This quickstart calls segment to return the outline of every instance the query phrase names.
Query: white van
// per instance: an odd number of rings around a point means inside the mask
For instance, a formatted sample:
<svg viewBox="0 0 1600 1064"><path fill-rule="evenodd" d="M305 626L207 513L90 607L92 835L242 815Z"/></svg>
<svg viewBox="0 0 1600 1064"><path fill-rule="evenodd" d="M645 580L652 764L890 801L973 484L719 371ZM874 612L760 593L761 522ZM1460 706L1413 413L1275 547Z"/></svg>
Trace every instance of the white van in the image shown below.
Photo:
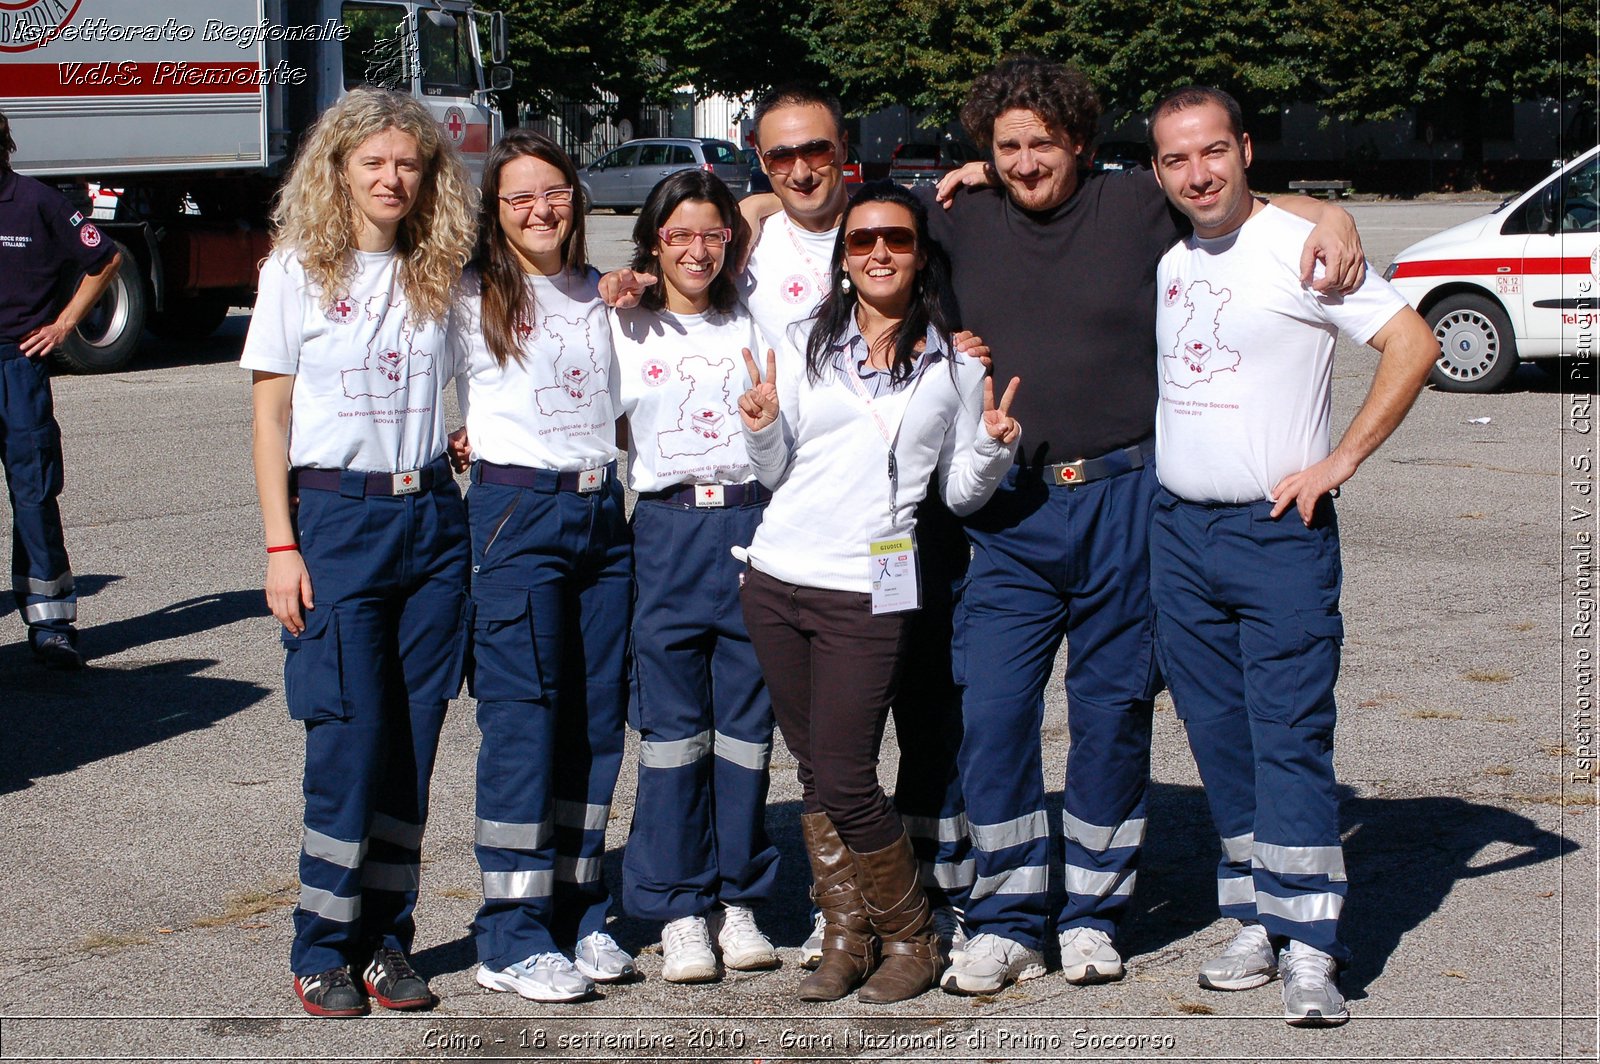
<svg viewBox="0 0 1600 1064"><path fill-rule="evenodd" d="M1443 391L1488 392L1500 387L1514 371L1519 359L1548 359L1600 350L1600 150L1599 145L1570 162L1534 188L1508 200L1490 214L1429 237L1403 250L1384 274L1427 320L1441 343L1441 356L1429 379Z"/></svg>

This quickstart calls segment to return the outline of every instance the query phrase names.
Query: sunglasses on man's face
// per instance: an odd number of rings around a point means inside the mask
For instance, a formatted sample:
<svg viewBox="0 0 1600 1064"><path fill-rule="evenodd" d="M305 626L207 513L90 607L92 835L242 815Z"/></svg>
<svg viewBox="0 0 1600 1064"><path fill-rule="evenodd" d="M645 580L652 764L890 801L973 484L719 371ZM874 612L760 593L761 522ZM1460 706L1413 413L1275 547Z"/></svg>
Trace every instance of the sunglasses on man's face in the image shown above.
<svg viewBox="0 0 1600 1064"><path fill-rule="evenodd" d="M908 254L916 251L916 232L912 228L899 226L861 228L848 231L845 235L845 247L848 254L855 255L866 255L872 253L881 238L888 251L895 254Z"/></svg>
<svg viewBox="0 0 1600 1064"><path fill-rule="evenodd" d="M833 142L824 138L793 146L782 145L763 152L762 156L770 172L776 174L786 174L794 168L796 161L803 159L809 169L817 169L836 164L836 150Z"/></svg>

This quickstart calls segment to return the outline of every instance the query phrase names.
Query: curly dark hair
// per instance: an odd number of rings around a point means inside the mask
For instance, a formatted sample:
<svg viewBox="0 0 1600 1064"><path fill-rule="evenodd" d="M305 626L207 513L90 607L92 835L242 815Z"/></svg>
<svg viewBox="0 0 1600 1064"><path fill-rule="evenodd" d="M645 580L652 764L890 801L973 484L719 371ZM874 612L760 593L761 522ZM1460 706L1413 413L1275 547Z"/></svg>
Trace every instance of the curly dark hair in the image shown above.
<svg viewBox="0 0 1600 1064"><path fill-rule="evenodd" d="M1062 129L1079 146L1087 146L1093 141L1102 109L1098 96L1086 76L1074 66L1048 61L1036 56L1023 54L1006 57L992 71L975 78L960 114L962 126L974 143L986 150L992 149L993 129L996 119L1007 110L1022 109L1034 112L1049 125Z"/></svg>

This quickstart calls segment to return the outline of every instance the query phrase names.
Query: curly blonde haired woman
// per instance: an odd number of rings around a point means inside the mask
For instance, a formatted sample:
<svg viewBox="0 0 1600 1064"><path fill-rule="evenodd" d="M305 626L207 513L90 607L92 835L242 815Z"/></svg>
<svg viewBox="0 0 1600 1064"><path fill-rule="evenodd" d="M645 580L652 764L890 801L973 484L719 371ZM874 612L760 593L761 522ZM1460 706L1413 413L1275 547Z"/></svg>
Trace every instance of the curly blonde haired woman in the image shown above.
<svg viewBox="0 0 1600 1064"><path fill-rule="evenodd" d="M461 162L420 102L387 90L356 89L329 109L310 132L274 207L275 249L262 268L257 302L240 364L253 371L254 463L267 543L266 598L283 631L287 708L305 728L304 831L291 966L297 995L311 1015L343 1017L365 1013L368 998L389 1009L427 1008L434 999L409 962L428 788L446 705L460 681L469 550L464 506L445 457L443 389L456 375L444 338L451 295L470 250L475 202Z"/></svg>

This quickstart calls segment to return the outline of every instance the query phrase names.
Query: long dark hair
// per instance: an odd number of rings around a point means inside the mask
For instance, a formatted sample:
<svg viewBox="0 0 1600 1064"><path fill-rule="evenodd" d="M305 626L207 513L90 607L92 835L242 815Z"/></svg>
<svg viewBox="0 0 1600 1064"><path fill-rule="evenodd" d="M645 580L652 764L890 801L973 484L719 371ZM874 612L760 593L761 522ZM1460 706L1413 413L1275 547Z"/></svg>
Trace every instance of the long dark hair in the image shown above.
<svg viewBox="0 0 1600 1064"><path fill-rule="evenodd" d="M526 156L545 161L561 171L565 182L573 187L572 219L568 236L562 246L561 266L567 270L582 269L587 262L585 217L579 180L573 162L551 138L525 128L508 131L489 153L482 175L475 265L481 281L481 323L488 349L502 368L509 361L522 362L522 354L517 339L517 326L532 323L535 300L525 281L524 272L499 225L501 170L514 159Z"/></svg>
<svg viewBox="0 0 1600 1064"><path fill-rule="evenodd" d="M723 224L733 230L733 239L726 247L723 265L713 279L708 292L712 308L722 314L731 311L739 298L730 272L740 260L746 240L747 228L725 183L713 174L699 169L678 171L658 182L647 197L633 231L635 249L631 269L658 275L657 283L641 295L641 304L651 310L660 310L665 302L665 279L655 254L660 246L659 232L678 206L687 201L708 202L717 209Z"/></svg>
<svg viewBox="0 0 1600 1064"><path fill-rule="evenodd" d="M914 279L908 311L892 335L894 354L889 371L892 385L909 379L917 357L916 347L932 325L948 351L954 351L950 336L955 321L954 300L950 282L950 265L942 247L931 239L926 208L921 201L904 188L885 180L864 185L846 207L833 251L829 290L812 317L814 324L806 348L807 373L811 383L819 383L831 369L836 348L849 329L859 299L853 287L845 292L840 283L847 273L845 265L845 238L853 211L866 203L892 203L908 209L914 221L918 247L926 260Z"/></svg>

